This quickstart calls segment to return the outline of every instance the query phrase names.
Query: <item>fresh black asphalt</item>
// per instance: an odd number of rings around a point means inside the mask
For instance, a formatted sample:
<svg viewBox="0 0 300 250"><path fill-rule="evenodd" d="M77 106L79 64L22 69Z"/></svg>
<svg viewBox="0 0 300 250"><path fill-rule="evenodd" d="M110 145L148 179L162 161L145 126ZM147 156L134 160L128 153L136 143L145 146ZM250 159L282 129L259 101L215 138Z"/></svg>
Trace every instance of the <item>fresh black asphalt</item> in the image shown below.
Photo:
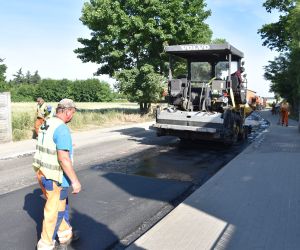
<svg viewBox="0 0 300 250"><path fill-rule="evenodd" d="M126 236L137 230L145 221L149 220L165 207L172 205L172 201L185 192L191 185L191 183L172 180L150 178L146 177L116 173L107 173L95 170L90 169L79 171L79 177L82 183L83 189L81 193L77 195L70 194L71 218L72 226L80 232L80 240L68 248L82 250L82 249L95 250L111 248ZM20 190L5 194L0 196L0 250L30 250L34 249L40 234L43 215L43 210L44 200L38 185L34 185ZM118 244L118 248L122 248L122 244Z"/></svg>

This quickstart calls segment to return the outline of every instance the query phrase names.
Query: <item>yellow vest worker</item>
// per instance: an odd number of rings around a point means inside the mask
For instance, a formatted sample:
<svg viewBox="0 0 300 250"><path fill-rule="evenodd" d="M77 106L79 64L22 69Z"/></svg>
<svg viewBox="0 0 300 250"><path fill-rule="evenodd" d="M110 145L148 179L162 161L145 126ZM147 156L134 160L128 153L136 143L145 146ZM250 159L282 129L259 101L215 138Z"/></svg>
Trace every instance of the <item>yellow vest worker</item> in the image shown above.
<svg viewBox="0 0 300 250"><path fill-rule="evenodd" d="M42 190L47 200L44 209L44 217L41 238L37 245L37 250L52 250L58 244L65 248L73 240L77 238L70 225L68 207L68 188L72 186L74 194L79 193L81 189L81 185L74 170L72 161L73 153L71 134L66 124L71 121L76 109L74 102L69 99L63 99L58 105L56 111L56 116L48 118L39 129L38 140L34 157L33 167L36 173ZM55 241L57 235L59 242Z"/></svg>

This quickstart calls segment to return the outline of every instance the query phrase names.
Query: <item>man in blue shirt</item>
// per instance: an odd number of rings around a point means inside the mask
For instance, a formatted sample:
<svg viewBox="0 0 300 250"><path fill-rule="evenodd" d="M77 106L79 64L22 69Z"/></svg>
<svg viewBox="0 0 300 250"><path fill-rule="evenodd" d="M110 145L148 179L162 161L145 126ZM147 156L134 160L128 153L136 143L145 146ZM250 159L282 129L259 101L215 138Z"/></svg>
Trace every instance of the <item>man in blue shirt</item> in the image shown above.
<svg viewBox="0 0 300 250"><path fill-rule="evenodd" d="M55 238L58 237L59 243L59 249L67 249L67 245L76 237L69 222L68 201L68 188L71 186L73 190L72 193L77 195L81 190L81 185L75 172L73 166L73 151L71 135L67 123L70 122L76 110L74 102L70 99L64 99L59 102L56 111L56 116L46 120L39 130L39 134L37 147L37 151L34 157L34 166L43 192L47 200L44 209L44 216L42 234L37 246L37 250L51 250L55 248L56 244Z"/></svg>

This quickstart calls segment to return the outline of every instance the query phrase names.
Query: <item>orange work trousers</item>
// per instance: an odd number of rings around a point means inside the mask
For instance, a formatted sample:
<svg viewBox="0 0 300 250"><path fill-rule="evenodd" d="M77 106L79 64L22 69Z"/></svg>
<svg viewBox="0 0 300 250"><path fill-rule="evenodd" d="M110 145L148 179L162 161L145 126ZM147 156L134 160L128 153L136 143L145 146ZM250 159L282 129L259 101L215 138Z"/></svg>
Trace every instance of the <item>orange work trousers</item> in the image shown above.
<svg viewBox="0 0 300 250"><path fill-rule="evenodd" d="M281 121L282 125L288 126L288 111L286 110L282 110L281 113Z"/></svg>
<svg viewBox="0 0 300 250"><path fill-rule="evenodd" d="M35 122L34 127L36 135L38 135L38 133L40 126L44 123L44 119L39 117L38 117Z"/></svg>
<svg viewBox="0 0 300 250"><path fill-rule="evenodd" d="M44 209L44 217L42 229L41 238L38 243L37 248L38 250L43 249L53 249L56 237L57 235L60 243L64 243L70 240L72 236L72 228L69 223L68 200L67 198L68 194L68 188L65 188L58 185L57 182L46 178L42 175L41 171L38 171L37 176L42 190L46 198L46 203Z"/></svg>

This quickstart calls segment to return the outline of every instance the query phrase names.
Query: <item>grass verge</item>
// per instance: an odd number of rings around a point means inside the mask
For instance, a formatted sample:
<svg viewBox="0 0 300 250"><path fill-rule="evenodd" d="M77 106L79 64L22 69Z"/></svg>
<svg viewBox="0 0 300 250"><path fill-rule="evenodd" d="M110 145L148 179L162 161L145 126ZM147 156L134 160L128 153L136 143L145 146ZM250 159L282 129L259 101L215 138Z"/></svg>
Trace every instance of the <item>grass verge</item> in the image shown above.
<svg viewBox="0 0 300 250"><path fill-rule="evenodd" d="M115 107L110 107L107 103L102 107L98 104L89 105L85 103L81 105L79 103L77 107L81 108L74 116L72 120L69 124L71 131L79 131L91 129L109 127L133 123L138 123L150 121L154 119L154 116L152 114L141 116L138 111L139 111L138 106L134 104L126 104L126 107L118 106L114 103ZM20 108L20 104L12 105L12 121L13 137L13 141L18 141L27 139L31 139L33 135L33 130L35 118L34 103L24 104L24 108Z"/></svg>

